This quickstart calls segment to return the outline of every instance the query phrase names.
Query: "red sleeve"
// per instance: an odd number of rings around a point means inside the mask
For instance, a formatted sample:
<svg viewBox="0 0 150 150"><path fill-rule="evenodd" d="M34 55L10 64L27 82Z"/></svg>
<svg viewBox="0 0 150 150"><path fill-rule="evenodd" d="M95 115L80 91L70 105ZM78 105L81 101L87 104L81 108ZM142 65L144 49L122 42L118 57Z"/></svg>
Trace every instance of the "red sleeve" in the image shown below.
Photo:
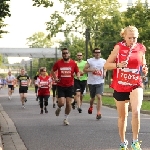
<svg viewBox="0 0 150 150"><path fill-rule="evenodd" d="M57 69L58 71L58 62L56 62L53 67L53 68L54 73Z"/></svg>
<svg viewBox="0 0 150 150"><path fill-rule="evenodd" d="M77 74L79 71L79 69L76 62L75 65L74 72Z"/></svg>

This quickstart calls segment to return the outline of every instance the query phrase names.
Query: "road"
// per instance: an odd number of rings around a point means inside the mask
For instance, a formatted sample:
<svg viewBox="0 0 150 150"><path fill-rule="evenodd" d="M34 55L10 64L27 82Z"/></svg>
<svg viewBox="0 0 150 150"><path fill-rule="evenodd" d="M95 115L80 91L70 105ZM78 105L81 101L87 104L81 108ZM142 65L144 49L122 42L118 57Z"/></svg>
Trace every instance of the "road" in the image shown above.
<svg viewBox="0 0 150 150"><path fill-rule="evenodd" d="M38 103L35 99L35 95L31 90L28 94L28 100L26 104L26 108L24 110L21 106L21 103L19 99L18 89L15 89L15 93L13 93L13 97L11 101L8 98L7 93L7 89L2 89L0 92L0 103L2 106L5 113L4 118L8 113L9 119L13 121L9 126L13 126L14 123L18 133L27 150L115 150L119 149L120 140L119 140L117 124L117 113L115 109L110 108L102 106L102 119L98 121L96 119L96 107L94 106L93 114L88 114L87 111L90 104L83 104L82 108L84 113L79 114L77 110L72 110L69 118L70 126L63 126L64 112L64 107L63 107L59 117L55 117L55 108L52 108L52 100L50 97L48 109L49 113L47 114L40 114L40 109ZM139 136L139 140L142 141L142 150L150 150L150 115L141 114L141 128ZM128 119L128 123L126 137L130 143L132 139L131 124L130 126L131 118L131 113L129 113ZM9 142L7 138L4 137L8 135L2 133L2 136L4 144L4 150L13 150L8 148ZM15 150L25 150L20 148L19 148ZM2 127L2 120L0 120ZM8 128L11 129L11 127Z"/></svg>

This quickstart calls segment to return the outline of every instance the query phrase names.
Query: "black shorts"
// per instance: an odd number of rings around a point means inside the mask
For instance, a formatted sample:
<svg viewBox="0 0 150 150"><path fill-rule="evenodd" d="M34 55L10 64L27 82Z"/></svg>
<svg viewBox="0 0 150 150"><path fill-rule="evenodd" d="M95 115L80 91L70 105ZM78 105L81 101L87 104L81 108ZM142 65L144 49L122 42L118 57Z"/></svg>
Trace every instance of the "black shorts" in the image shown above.
<svg viewBox="0 0 150 150"><path fill-rule="evenodd" d="M57 86L58 98L65 97L65 98L68 97L72 98L73 93L74 89L74 87L73 86L65 87Z"/></svg>
<svg viewBox="0 0 150 150"><path fill-rule="evenodd" d="M57 85L52 85L52 87L53 97L56 97L57 93Z"/></svg>
<svg viewBox="0 0 150 150"><path fill-rule="evenodd" d="M129 98L130 95L130 92L117 92L115 89L113 95L113 96L117 101L121 101L130 100L130 96Z"/></svg>
<svg viewBox="0 0 150 150"><path fill-rule="evenodd" d="M14 85L8 85L8 89L9 88L12 90L14 90Z"/></svg>
<svg viewBox="0 0 150 150"><path fill-rule="evenodd" d="M81 80L74 79L74 92L76 93L77 92L81 92L81 94L83 94L87 83L87 80L79 81Z"/></svg>
<svg viewBox="0 0 150 150"><path fill-rule="evenodd" d="M19 87L19 93L28 93L28 87Z"/></svg>

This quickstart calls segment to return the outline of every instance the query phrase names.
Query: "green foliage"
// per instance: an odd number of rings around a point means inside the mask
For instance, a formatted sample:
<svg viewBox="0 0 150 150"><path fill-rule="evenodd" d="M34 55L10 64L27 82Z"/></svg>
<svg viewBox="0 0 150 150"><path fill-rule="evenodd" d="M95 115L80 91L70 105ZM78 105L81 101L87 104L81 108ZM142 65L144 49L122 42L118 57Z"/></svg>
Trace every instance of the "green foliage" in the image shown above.
<svg viewBox="0 0 150 150"><path fill-rule="evenodd" d="M146 56L147 63L149 66L150 69L150 9L148 5L149 5L147 1L146 0L144 5L140 0L138 0L136 5L128 8L126 12L124 12L124 18L127 18L124 20L125 26L129 25L133 25L137 27L139 31L139 36L138 41L142 43L146 46L147 49Z"/></svg>
<svg viewBox="0 0 150 150"><path fill-rule="evenodd" d="M33 6L34 6L40 7L42 5L47 8L48 7L52 7L53 5L53 1L47 0L33 0L34 4L33 2Z"/></svg>
<svg viewBox="0 0 150 150"><path fill-rule="evenodd" d="M83 39L79 38L78 37L73 35L72 33L71 35L70 35L67 37L66 37L65 41L61 41L60 44L60 48L64 48L64 47L68 48L71 53L71 58L75 60L76 58L76 56L78 52L82 52L84 57L85 55L85 41Z"/></svg>
<svg viewBox="0 0 150 150"><path fill-rule="evenodd" d="M10 17L9 3L7 3L11 1L9 0L1 0L0 3L0 38L2 38L2 34L5 33L7 33L7 31L4 31L2 28L6 26L6 24L4 24L4 20L7 16Z"/></svg>
<svg viewBox="0 0 150 150"><path fill-rule="evenodd" d="M51 38L49 37L48 39L47 35L46 35L42 32L37 32L39 33L34 33L31 37L27 38L27 43L29 47L34 48L47 48L52 46ZM32 62L32 67L33 65L32 72L33 76L35 76L40 67L46 67L48 71L49 72L50 72L52 61L54 61L54 59L50 58L34 58ZM30 74L29 72L30 70L29 66L28 68L28 74Z"/></svg>
<svg viewBox="0 0 150 150"><path fill-rule="evenodd" d="M72 54L72 56L75 60L75 55L77 51L76 49L83 49L83 53L85 48L85 42L80 48L80 45L77 41L76 43L74 37L70 37L69 31L73 30L74 31L82 30L83 34L87 27L90 31L90 42L92 48L96 47L100 47L102 51L102 56L107 59L114 46L117 42L122 40L120 36L119 37L120 30L126 26L131 25L135 25L139 30L140 35L138 40L146 46L147 50L146 56L147 62L150 66L150 9L146 0L144 5L140 0L137 0L137 2L135 5L128 7L127 11L121 12L119 11L120 5L117 0L100 0L102 1L96 0L57 0L62 4L64 4L64 10L58 12L56 11L50 16L50 20L46 23L47 25L47 30L50 31L50 36L55 36L59 31L65 32L66 40L59 44L63 47L68 47ZM46 0L34 0L38 6L46 4ZM66 18L70 17L73 20L68 22ZM54 3L56 1L52 0L50 2ZM62 30L62 27L65 28L65 30ZM80 42L80 38L75 37L77 38Z"/></svg>
<svg viewBox="0 0 150 150"><path fill-rule="evenodd" d="M47 48L51 47L52 44L51 39L49 39L47 38L47 34L46 36L43 32L36 32L38 33L34 33L31 37L27 38L27 45L31 48Z"/></svg>

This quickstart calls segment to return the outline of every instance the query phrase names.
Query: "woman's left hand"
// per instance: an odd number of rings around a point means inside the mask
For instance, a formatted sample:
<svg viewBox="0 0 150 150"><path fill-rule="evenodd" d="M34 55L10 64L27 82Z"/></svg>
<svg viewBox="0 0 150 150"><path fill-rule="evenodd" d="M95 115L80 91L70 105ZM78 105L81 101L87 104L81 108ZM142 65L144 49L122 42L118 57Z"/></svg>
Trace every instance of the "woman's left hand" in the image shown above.
<svg viewBox="0 0 150 150"><path fill-rule="evenodd" d="M142 73L143 71L144 75L147 75L148 71L148 69L147 65L144 65L142 68Z"/></svg>

